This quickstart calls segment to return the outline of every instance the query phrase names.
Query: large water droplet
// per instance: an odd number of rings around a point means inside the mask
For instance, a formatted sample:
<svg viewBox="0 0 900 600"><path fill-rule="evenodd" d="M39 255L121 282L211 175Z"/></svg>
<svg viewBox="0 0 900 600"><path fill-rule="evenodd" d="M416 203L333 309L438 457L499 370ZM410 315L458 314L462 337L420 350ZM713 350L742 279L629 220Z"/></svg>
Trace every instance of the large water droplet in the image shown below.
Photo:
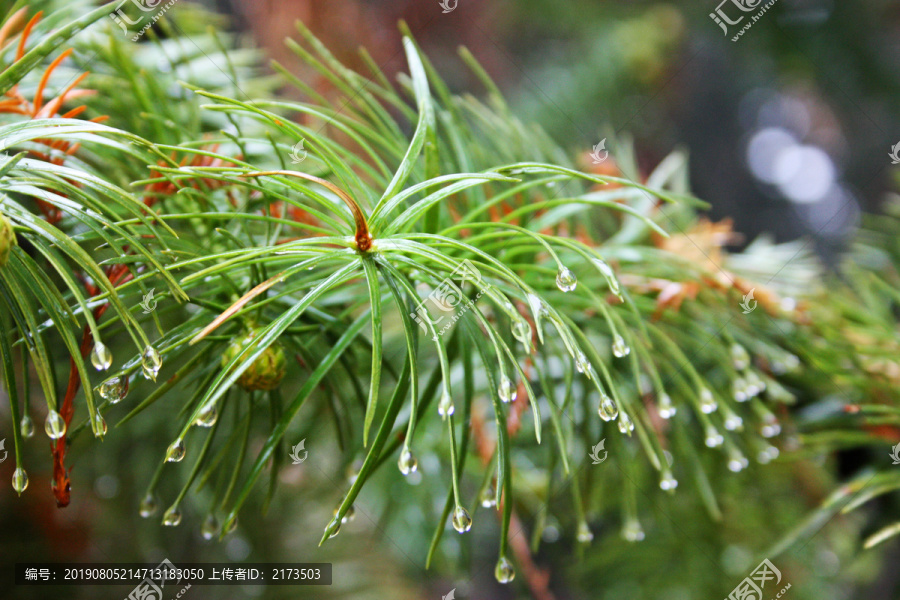
<svg viewBox="0 0 900 600"><path fill-rule="evenodd" d="M23 493L28 486L29 480L26 471L20 467L15 469L12 479L12 485L14 490L19 494Z"/></svg>
<svg viewBox="0 0 900 600"><path fill-rule="evenodd" d="M678 481L672 475L671 471L667 470L663 472L662 477L659 484L661 489L665 491L672 491L676 489L678 485Z"/></svg>
<svg viewBox="0 0 900 600"><path fill-rule="evenodd" d="M142 370L145 378L155 381L162 364L161 358L159 353L153 346L148 345L145 349L141 357Z"/></svg>
<svg viewBox="0 0 900 600"><path fill-rule="evenodd" d="M670 396L665 393L661 393L658 398L659 405L658 406L658 411L661 418L665 419L669 419L676 414L677 410L672 403Z"/></svg>
<svg viewBox="0 0 900 600"><path fill-rule="evenodd" d="M45 431L50 439L57 440L66 434L66 424L62 416L56 410L50 410L45 421Z"/></svg>
<svg viewBox="0 0 900 600"><path fill-rule="evenodd" d="M642 541L645 537L645 535L641 525L637 520L631 519L624 524L622 531L623 538L631 542L635 542Z"/></svg>
<svg viewBox="0 0 900 600"><path fill-rule="evenodd" d="M154 514L158 507L158 502L156 498L152 493L148 493L141 502L139 506L139 515L144 518L148 518Z"/></svg>
<svg viewBox="0 0 900 600"><path fill-rule="evenodd" d="M171 506L164 514L162 523L166 526L173 527L178 526L181 522L182 518L182 514L178 506Z"/></svg>
<svg viewBox="0 0 900 600"><path fill-rule="evenodd" d="M455 530L460 533L468 532L471 528L472 524L472 519L468 512L464 507L457 505L452 516L452 524Z"/></svg>
<svg viewBox="0 0 900 600"><path fill-rule="evenodd" d="M401 452L398 461L398 465L400 472L404 475L409 475L417 470L417 460L408 447L404 447Z"/></svg>
<svg viewBox="0 0 900 600"><path fill-rule="evenodd" d="M556 279L556 284L559 289L564 292L570 292L575 290L577 285L577 279L574 273L569 268L562 266L558 271Z"/></svg>
<svg viewBox="0 0 900 600"><path fill-rule="evenodd" d="M626 343L624 339L620 334L616 333L614 336L612 347L612 351L615 357L620 358L627 356L630 352L630 347Z"/></svg>
<svg viewBox="0 0 900 600"><path fill-rule="evenodd" d="M495 567L495 578L499 583L506 584L513 581L515 577L515 571L513 565L505 556L501 556L498 561Z"/></svg>
<svg viewBox="0 0 900 600"><path fill-rule="evenodd" d="M128 384L127 379L117 375L109 378L99 385L99 395L111 404L116 404L125 398L128 390Z"/></svg>
<svg viewBox="0 0 900 600"><path fill-rule="evenodd" d="M612 399L604 392L601 395L598 411L599 416L605 421L609 422L615 419L618 415L618 409Z"/></svg>
<svg viewBox="0 0 900 600"><path fill-rule="evenodd" d="M438 405L438 413L444 418L453 414L455 409L452 399L449 393L445 390L444 390Z"/></svg>
<svg viewBox="0 0 900 600"><path fill-rule="evenodd" d="M589 543L593 540L594 536L587 523L583 522L578 523L576 538L578 542L586 544Z"/></svg>
<svg viewBox="0 0 900 600"><path fill-rule="evenodd" d="M211 540L216 536L219 530L219 525L218 521L214 515L210 513L207 517L201 527L201 536L206 540Z"/></svg>
<svg viewBox="0 0 900 600"><path fill-rule="evenodd" d="M718 406L712 393L706 388L700 389L699 398L700 410L705 414L709 414L717 410Z"/></svg>
<svg viewBox="0 0 900 600"><path fill-rule="evenodd" d="M185 445L182 438L178 438L168 447L166 455L166 462L180 462L185 456L186 451L185 449Z"/></svg>
<svg viewBox="0 0 900 600"><path fill-rule="evenodd" d="M730 349L730 353L733 365L736 370L741 371L749 367L750 357L746 349L741 345L735 342Z"/></svg>
<svg viewBox="0 0 900 600"><path fill-rule="evenodd" d="M107 434L108 428L106 421L103 418L101 414L97 413L94 418L92 422L92 429L95 437L101 437L101 438Z"/></svg>
<svg viewBox="0 0 900 600"><path fill-rule="evenodd" d="M209 403L202 408L194 422L194 425L207 428L212 426L217 422L218 414L215 401Z"/></svg>
<svg viewBox="0 0 900 600"><path fill-rule="evenodd" d="M100 341L96 341L93 349L91 353L91 361L94 367L99 371L107 370L111 366L113 358L109 349Z"/></svg>
<svg viewBox="0 0 900 600"><path fill-rule="evenodd" d="M524 319L519 319L514 321L511 328L513 337L521 343L527 346L530 346L532 339L532 329L530 323Z"/></svg>
<svg viewBox="0 0 900 600"><path fill-rule="evenodd" d="M20 422L20 430L23 437L27 439L33 437L34 433L34 425L32 420L29 415L25 414L22 418Z"/></svg>
<svg viewBox="0 0 900 600"><path fill-rule="evenodd" d="M502 402L507 403L515 401L517 396L517 391L508 376L502 375L498 391L499 398Z"/></svg>

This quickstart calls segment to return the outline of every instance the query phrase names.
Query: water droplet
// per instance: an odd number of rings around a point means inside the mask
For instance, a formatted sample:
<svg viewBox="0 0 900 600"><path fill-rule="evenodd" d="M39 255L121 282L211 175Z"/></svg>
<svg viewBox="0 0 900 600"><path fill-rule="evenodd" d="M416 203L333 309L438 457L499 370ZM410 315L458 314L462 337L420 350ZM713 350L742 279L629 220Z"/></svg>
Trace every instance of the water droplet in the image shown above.
<svg viewBox="0 0 900 600"><path fill-rule="evenodd" d="M624 434L630 434L634 429L634 425L629 416L624 411L619 413L619 417L617 423L619 431Z"/></svg>
<svg viewBox="0 0 900 600"><path fill-rule="evenodd" d="M530 346L532 339L532 329L530 323L524 319L519 319L514 322L513 323L511 328L513 337L521 343L527 346Z"/></svg>
<svg viewBox="0 0 900 600"><path fill-rule="evenodd" d="M211 540L216 536L219 530L219 524L214 514L209 514L201 527L201 536L206 540Z"/></svg>
<svg viewBox="0 0 900 600"><path fill-rule="evenodd" d="M546 305L541 298L534 294L528 293L526 298L533 314L536 325L540 328L540 321L541 317L546 317L549 315L549 311Z"/></svg>
<svg viewBox="0 0 900 600"><path fill-rule="evenodd" d="M496 506L496 493L494 490L492 485L488 485L484 490L482 490L479 496L479 501L482 507L487 508L491 508Z"/></svg>
<svg viewBox="0 0 900 600"><path fill-rule="evenodd" d="M457 505L452 516L452 524L455 530L460 533L468 532L471 528L472 524L472 519L468 512L464 507Z"/></svg>
<svg viewBox="0 0 900 600"><path fill-rule="evenodd" d="M185 456L185 445L182 438L178 438L168 447L166 455L166 462L180 462Z"/></svg>
<svg viewBox="0 0 900 600"><path fill-rule="evenodd" d="M99 395L111 404L116 404L125 398L128 390L128 385L127 378L123 378L117 375L109 378L99 385Z"/></svg>
<svg viewBox="0 0 900 600"><path fill-rule="evenodd" d="M732 395L736 402L744 402L750 399L747 393L747 385L745 379L742 377L736 377L732 384Z"/></svg>
<svg viewBox="0 0 900 600"><path fill-rule="evenodd" d="M45 432L51 440L56 440L62 437L66 432L66 424L62 416L56 410L50 410L45 421Z"/></svg>
<svg viewBox="0 0 900 600"><path fill-rule="evenodd" d="M589 543L593 540L594 536L588 525L584 522L579 522L577 530L576 539L581 543L585 544Z"/></svg>
<svg viewBox="0 0 900 600"><path fill-rule="evenodd" d="M630 352L630 347L626 343L624 339L620 334L616 333L614 336L614 340L612 346L612 351L615 357L620 358L627 356Z"/></svg>
<svg viewBox="0 0 900 600"><path fill-rule="evenodd" d="M329 524L327 530L329 532L328 539L336 537L339 533L341 528L341 522L334 518Z"/></svg>
<svg viewBox="0 0 900 600"><path fill-rule="evenodd" d="M779 424L775 418L771 416L767 418L765 423L760 427L760 432L763 437L770 438L777 436L781 432L781 428Z"/></svg>
<svg viewBox="0 0 900 600"><path fill-rule="evenodd" d="M743 421L741 417L729 411L729 415L725 418L724 425L725 429L729 431L736 431L742 429Z"/></svg>
<svg viewBox="0 0 900 600"><path fill-rule="evenodd" d="M400 472L404 475L409 475L409 474L417 471L417 460L408 447L404 447L400 454L398 465Z"/></svg>
<svg viewBox="0 0 900 600"><path fill-rule="evenodd" d="M341 518L341 523L345 524L354 520L355 518L355 505L351 505L344 514ZM333 516L337 517L340 508L334 510Z"/></svg>
<svg viewBox="0 0 900 600"><path fill-rule="evenodd" d="M113 358L109 349L100 341L96 341L93 349L91 353L91 361L94 367L99 371L107 370L111 366Z"/></svg>
<svg viewBox="0 0 900 600"><path fill-rule="evenodd" d="M645 538L645 534L640 523L636 520L627 520L622 529L622 535L625 540L632 542L636 542L641 541Z"/></svg>
<svg viewBox="0 0 900 600"><path fill-rule="evenodd" d="M718 406L713 395L707 388L700 389L699 398L700 410L705 414L709 414L717 410Z"/></svg>
<svg viewBox="0 0 900 600"><path fill-rule="evenodd" d="M746 378L747 387L746 392L749 398L757 396L766 389L766 384L755 371L751 371L746 374L745 380Z"/></svg>
<svg viewBox="0 0 900 600"><path fill-rule="evenodd" d="M182 518L182 514L179 507L177 505L169 508L164 514L162 523L166 526L173 527L178 526L181 522Z"/></svg>
<svg viewBox="0 0 900 600"><path fill-rule="evenodd" d="M145 378L155 381L162 364L162 361L159 353L153 346L148 345L145 349L141 357L142 370Z"/></svg>
<svg viewBox="0 0 900 600"><path fill-rule="evenodd" d="M705 443L707 447L712 448L718 447L722 445L724 441L724 437L711 425L706 427L706 434Z"/></svg>
<svg viewBox="0 0 900 600"><path fill-rule="evenodd" d="M742 455L738 452L735 452L729 460L728 465L729 470L736 473L741 471L749 465L749 461Z"/></svg>
<svg viewBox="0 0 900 600"><path fill-rule="evenodd" d="M224 534L229 534L235 531L237 527L238 522L237 521L237 516L235 515L229 518L223 527Z"/></svg>
<svg viewBox="0 0 900 600"><path fill-rule="evenodd" d="M770 462L778 457L780 453L777 447L769 445L758 452L757 457L757 461L762 464L766 464Z"/></svg>
<svg viewBox="0 0 900 600"><path fill-rule="evenodd" d="M601 395L598 411L599 416L605 421L609 422L615 419L619 413L616 405L610 397L604 392Z"/></svg>
<svg viewBox="0 0 900 600"><path fill-rule="evenodd" d="M605 261L598 259L594 259L594 263L595 265L607 281L611 291L615 295L620 299L622 299L619 283L612 269Z"/></svg>
<svg viewBox="0 0 900 600"><path fill-rule="evenodd" d="M209 403L202 408L194 422L194 425L207 428L211 427L216 423L218 416L216 405L214 401Z"/></svg>
<svg viewBox="0 0 900 600"><path fill-rule="evenodd" d="M798 369L800 365L800 361L799 357L793 354L787 354L784 358L783 362L786 372L792 372Z"/></svg>
<svg viewBox="0 0 900 600"><path fill-rule="evenodd" d="M108 430L108 427L106 422L103 418L101 414L97 413L94 418L92 422L92 429L95 437L102 437L106 435Z"/></svg>
<svg viewBox="0 0 900 600"><path fill-rule="evenodd" d="M501 556L498 561L495 568L495 578L499 583L506 584L512 582L515 577L515 571L513 565L505 556Z"/></svg>
<svg viewBox="0 0 900 600"><path fill-rule="evenodd" d="M661 489L667 491L672 491L676 489L678 485L678 481L672 475L671 471L665 470L659 484Z"/></svg>
<svg viewBox="0 0 900 600"><path fill-rule="evenodd" d="M32 419L27 414L22 417L20 424L20 430L23 437L27 439L33 437L34 433L34 425Z"/></svg>
<svg viewBox="0 0 900 600"><path fill-rule="evenodd" d="M12 485L14 490L19 494L23 493L28 486L29 480L26 471L20 467L15 469L12 479Z"/></svg>
<svg viewBox="0 0 900 600"><path fill-rule="evenodd" d="M144 518L148 518L154 514L159 506L156 497L152 493L148 493L141 502L139 506L139 515Z"/></svg>
<svg viewBox="0 0 900 600"><path fill-rule="evenodd" d="M438 405L438 413L444 418L453 414L455 409L451 396L444 390Z"/></svg>
<svg viewBox="0 0 900 600"><path fill-rule="evenodd" d="M584 373L589 372L592 367L586 356L582 351L578 351L575 357L575 366L576 370L580 373Z"/></svg>
<svg viewBox="0 0 900 600"><path fill-rule="evenodd" d="M504 375L502 376L498 390L499 397L502 402L507 403L515 401L517 396L516 388L508 377Z"/></svg>
<svg viewBox="0 0 900 600"><path fill-rule="evenodd" d="M663 392L658 399L659 403L658 410L660 416L664 419L669 419L675 415L677 409L673 405L670 396Z"/></svg>
<svg viewBox="0 0 900 600"><path fill-rule="evenodd" d="M556 284L559 289L564 292L570 292L575 290L577 285L577 279L574 273L569 268L562 266L558 271L556 279Z"/></svg>
<svg viewBox="0 0 900 600"><path fill-rule="evenodd" d="M749 366L750 357L746 349L741 345L736 343L731 346L730 351L732 361L735 369L741 372Z"/></svg>

